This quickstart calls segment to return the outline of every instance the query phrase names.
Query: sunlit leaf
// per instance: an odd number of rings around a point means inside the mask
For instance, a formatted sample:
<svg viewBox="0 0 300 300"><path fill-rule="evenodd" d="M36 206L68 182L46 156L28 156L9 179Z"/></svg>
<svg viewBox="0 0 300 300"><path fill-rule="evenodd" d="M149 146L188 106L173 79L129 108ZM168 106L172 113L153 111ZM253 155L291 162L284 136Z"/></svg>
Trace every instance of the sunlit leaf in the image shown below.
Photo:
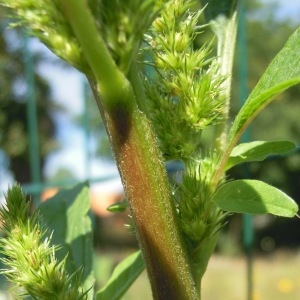
<svg viewBox="0 0 300 300"><path fill-rule="evenodd" d="M300 27L291 36L284 47L277 55L271 63L243 106L235 119L230 131L229 138L229 143L239 138L241 134L257 114L278 95L290 87L300 83L300 61L299 57L300 41Z"/></svg>
<svg viewBox="0 0 300 300"><path fill-rule="evenodd" d="M285 217L294 217L298 210L298 206L290 197L280 190L261 181L253 180L235 180L227 183L220 187L213 197L213 199L221 209L230 212L254 214L263 214L268 213Z"/></svg>
<svg viewBox="0 0 300 300"><path fill-rule="evenodd" d="M287 153L293 150L295 150L296 146L295 144L289 141L275 141L271 142L263 141L254 141L256 142L243 143L236 146L232 151L229 159L227 163L226 170L227 170L236 165L241 163L255 161L261 161L265 159L271 155L282 155Z"/></svg>

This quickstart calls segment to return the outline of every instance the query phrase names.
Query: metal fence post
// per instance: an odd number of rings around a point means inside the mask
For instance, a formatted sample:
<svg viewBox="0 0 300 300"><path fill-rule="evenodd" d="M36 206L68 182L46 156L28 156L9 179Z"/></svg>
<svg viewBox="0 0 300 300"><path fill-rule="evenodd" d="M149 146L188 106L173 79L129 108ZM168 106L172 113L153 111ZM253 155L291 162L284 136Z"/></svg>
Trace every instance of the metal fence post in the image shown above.
<svg viewBox="0 0 300 300"><path fill-rule="evenodd" d="M39 143L38 132L38 128L37 111L35 91L35 79L34 64L32 54L29 48L29 39L28 35L24 32L24 53L25 75L26 87L27 109L27 120L28 124L29 144L29 160L30 164L31 180L35 186L41 184L40 158ZM40 194L36 192L34 196L35 200L38 200Z"/></svg>
<svg viewBox="0 0 300 300"><path fill-rule="evenodd" d="M246 30L246 23L245 4L245 0L241 0L240 7L240 12L238 28L237 52L238 56L238 70L239 92L239 101L241 107L246 99L248 95L247 78L247 53ZM253 231L252 216L244 214L243 217L243 245L245 250L247 263L247 300L253 300L253 259L252 255L253 241ZM247 130L242 137L242 142L250 142L250 132L251 131ZM243 169L243 177L248 178L250 177L250 172L248 166L244 164Z"/></svg>

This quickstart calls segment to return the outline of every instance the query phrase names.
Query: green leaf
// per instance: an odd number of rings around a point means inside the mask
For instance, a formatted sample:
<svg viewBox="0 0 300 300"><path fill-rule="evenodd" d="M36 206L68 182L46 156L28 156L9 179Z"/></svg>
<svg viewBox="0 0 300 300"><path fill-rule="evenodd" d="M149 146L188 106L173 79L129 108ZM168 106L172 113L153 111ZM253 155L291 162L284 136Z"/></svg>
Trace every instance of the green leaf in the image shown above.
<svg viewBox="0 0 300 300"><path fill-rule="evenodd" d="M255 180L236 180L225 184L219 188L213 197L213 199L221 209L230 212L254 214L260 214L269 213L280 216L287 217L294 217L298 211L298 207L294 200L292 199L280 190L263 182Z"/></svg>
<svg viewBox="0 0 300 300"><path fill-rule="evenodd" d="M82 267L82 275L81 280L84 291L90 289L88 295L88 299L93 299L94 289L92 288L95 282L92 257L93 257L92 236L91 220L88 214L90 206L89 191L88 185L86 183L80 184L71 189L58 192L54 197L41 204L39 208L43 217L43 220L50 229L54 231L53 236L53 243L63 246L58 253L58 258L62 259L67 255L66 267L69 274L77 273Z"/></svg>
<svg viewBox="0 0 300 300"><path fill-rule="evenodd" d="M291 36L282 50L279 52L265 72L236 117L229 134L229 143L231 144L234 140L237 141L245 129L257 114L279 94L290 87L300 83L300 61L299 57L300 45L300 28L298 28Z"/></svg>
<svg viewBox="0 0 300 300"><path fill-rule="evenodd" d="M106 299L115 300L120 299L131 285L134 282L144 269L144 261L140 251L137 251L129 256L125 259L115 268L111 277L107 283L97 294L96 300L108 300Z"/></svg>
<svg viewBox="0 0 300 300"><path fill-rule="evenodd" d="M285 154L293 150L295 150L296 146L293 142L287 141L275 141L271 142L263 141L254 141L256 142L243 143L236 146L232 151L229 159L227 163L226 170L228 170L234 166L241 163L255 161L261 161L265 159L270 155L280 155Z"/></svg>

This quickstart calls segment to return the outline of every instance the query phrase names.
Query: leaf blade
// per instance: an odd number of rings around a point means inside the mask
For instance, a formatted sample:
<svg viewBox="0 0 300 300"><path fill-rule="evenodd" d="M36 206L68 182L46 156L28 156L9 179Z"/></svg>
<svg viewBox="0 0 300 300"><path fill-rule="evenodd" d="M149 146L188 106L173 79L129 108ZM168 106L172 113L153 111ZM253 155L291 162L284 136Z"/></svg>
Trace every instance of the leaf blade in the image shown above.
<svg viewBox="0 0 300 300"><path fill-rule="evenodd" d="M288 88L299 83L300 83L300 62L299 58L300 40L300 27L290 37L285 45L273 60L260 80L249 96L247 100L235 119L229 134L229 143L233 143L233 140L237 140L244 130L257 114L279 94Z"/></svg>
<svg viewBox="0 0 300 300"><path fill-rule="evenodd" d="M92 232L91 221L88 213L90 208L89 189L85 182L67 190L62 190L53 197L44 202L39 205L39 209L48 228L54 232L52 242L63 247L58 251L57 255L60 260L64 259L67 254L66 267L69 274L73 274L82 268L82 286L85 291L89 290L88 295L88 299L93 299L94 291L93 287L95 280L93 269L92 250L93 252L92 241Z"/></svg>
<svg viewBox="0 0 300 300"><path fill-rule="evenodd" d="M271 213L271 214L284 217L294 217L298 210L298 205L290 197L280 190L261 181L253 180L235 180L225 184L219 189L217 191L213 197L213 201L215 201L220 208L226 211L238 213L259 214Z"/></svg>
<svg viewBox="0 0 300 300"><path fill-rule="evenodd" d="M271 155L282 155L292 151L296 149L296 145L292 142L288 141L274 141L270 142L266 141L253 141L255 142L243 143L238 145L233 149L231 153L228 161L225 170L228 170L234 166L241 163L256 161L261 161L265 159Z"/></svg>
<svg viewBox="0 0 300 300"><path fill-rule="evenodd" d="M137 251L126 258L115 268L112 275L106 285L97 292L96 299L99 300L104 300L108 299L112 300L116 300L120 299L131 285L141 273L144 269L144 262L140 251Z"/></svg>

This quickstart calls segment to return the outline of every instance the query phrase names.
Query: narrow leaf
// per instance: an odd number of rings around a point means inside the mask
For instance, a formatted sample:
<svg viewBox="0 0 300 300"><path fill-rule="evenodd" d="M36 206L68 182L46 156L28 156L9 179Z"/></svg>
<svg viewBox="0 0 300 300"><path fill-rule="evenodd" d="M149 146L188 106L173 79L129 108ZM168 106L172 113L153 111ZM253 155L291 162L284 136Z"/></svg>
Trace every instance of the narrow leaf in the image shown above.
<svg viewBox="0 0 300 300"><path fill-rule="evenodd" d="M82 268L82 286L84 290L90 290L88 294L88 299L93 299L93 286L95 282L93 271L93 265L92 256L93 258L92 235L91 221L88 214L90 206L89 191L87 184L80 184L69 190L63 190L58 193L52 198L41 204L39 208L43 217L43 220L50 229L54 231L53 238L53 243L63 246L58 252L58 256L61 260L67 255L66 267L69 274L72 274L81 270Z"/></svg>
<svg viewBox="0 0 300 300"><path fill-rule="evenodd" d="M239 138L241 134L257 114L279 94L290 87L300 83L300 61L299 57L300 41L300 28L298 28L291 36L282 50L276 56L254 89L236 117L229 134L229 143L231 143Z"/></svg>
<svg viewBox="0 0 300 300"><path fill-rule="evenodd" d="M271 155L282 155L287 153L293 150L295 150L296 146L295 144L289 141L275 141L271 142L263 141L256 141L254 142L238 144L232 151L229 159L227 163L226 170L228 170L234 166L241 163L255 161L261 161L265 159Z"/></svg>
<svg viewBox="0 0 300 300"><path fill-rule="evenodd" d="M110 205L110 206L107 207L107 211L114 213L123 212L127 209L128 205L127 206L127 201L121 201L123 202L118 202Z"/></svg>
<svg viewBox="0 0 300 300"><path fill-rule="evenodd" d="M230 212L254 214L260 214L269 213L280 216L287 217L294 217L298 210L297 204L290 197L280 190L263 182L255 180L236 180L225 184L219 188L213 197L213 199L221 209Z"/></svg>
<svg viewBox="0 0 300 300"><path fill-rule="evenodd" d="M97 294L96 300L108 300L106 299L115 300L120 299L128 289L141 273L144 269L144 261L140 251L137 251L129 256L124 260L115 268L111 277L107 283Z"/></svg>

